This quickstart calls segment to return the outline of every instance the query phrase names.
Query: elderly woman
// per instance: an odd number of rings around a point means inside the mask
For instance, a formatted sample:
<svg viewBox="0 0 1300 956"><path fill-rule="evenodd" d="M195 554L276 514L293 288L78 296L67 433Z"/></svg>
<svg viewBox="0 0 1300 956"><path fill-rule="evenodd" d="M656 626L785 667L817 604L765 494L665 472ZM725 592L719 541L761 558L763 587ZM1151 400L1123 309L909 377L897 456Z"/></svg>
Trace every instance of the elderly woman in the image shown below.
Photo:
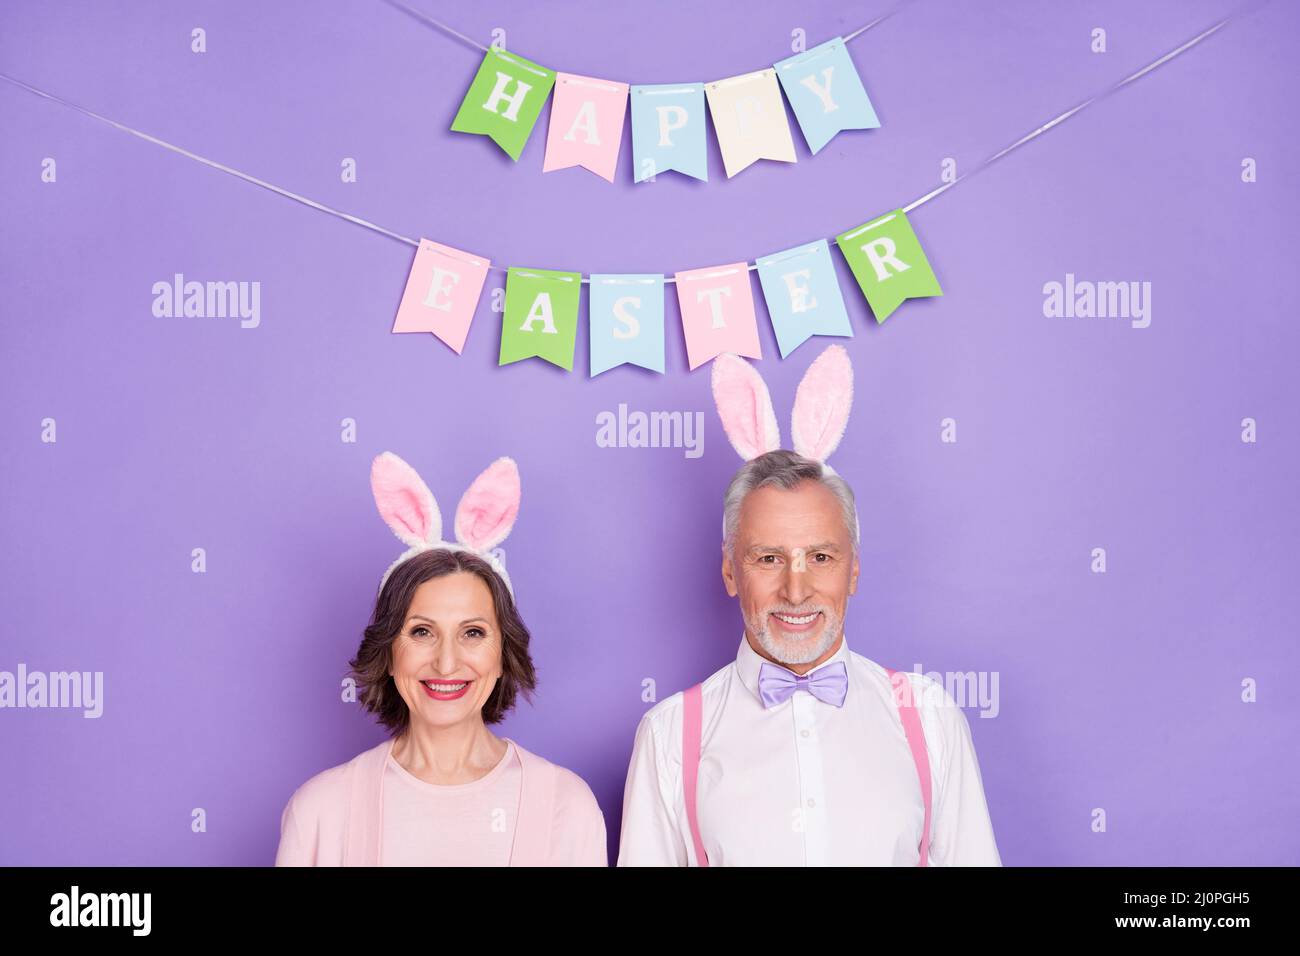
<svg viewBox="0 0 1300 956"><path fill-rule="evenodd" d="M346 762L317 774L296 790L283 811L276 865L491 866L607 866L606 831L602 813L589 787L579 776L488 730L511 710L520 691L527 696L536 686L528 632L516 608L508 574L492 550L507 536L518 511L519 473L510 458L498 459L475 480L457 507L454 542L442 540L441 516L431 493L411 466L386 452L373 461L371 483L380 514L409 549L385 572L371 620L351 666L363 705L389 730L390 738Z"/></svg>

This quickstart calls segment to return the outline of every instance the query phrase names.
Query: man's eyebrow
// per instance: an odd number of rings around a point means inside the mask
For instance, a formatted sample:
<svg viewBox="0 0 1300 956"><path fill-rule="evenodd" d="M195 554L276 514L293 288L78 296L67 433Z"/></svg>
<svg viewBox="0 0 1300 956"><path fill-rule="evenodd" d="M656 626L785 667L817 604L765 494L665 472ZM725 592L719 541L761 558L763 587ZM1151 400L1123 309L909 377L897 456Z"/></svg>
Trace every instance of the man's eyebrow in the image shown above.
<svg viewBox="0 0 1300 956"><path fill-rule="evenodd" d="M774 545L756 544L747 549L746 554L751 555L761 553L786 553L785 547ZM826 551L839 553L841 549L833 542L823 542L806 546L801 549L805 552Z"/></svg>

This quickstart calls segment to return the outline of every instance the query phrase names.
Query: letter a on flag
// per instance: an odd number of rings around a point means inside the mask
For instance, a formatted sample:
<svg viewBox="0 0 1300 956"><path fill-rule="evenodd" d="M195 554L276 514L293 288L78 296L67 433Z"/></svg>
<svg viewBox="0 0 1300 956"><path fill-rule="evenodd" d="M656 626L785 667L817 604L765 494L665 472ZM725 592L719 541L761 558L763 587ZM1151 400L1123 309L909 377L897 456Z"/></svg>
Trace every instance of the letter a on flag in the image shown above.
<svg viewBox="0 0 1300 956"><path fill-rule="evenodd" d="M581 281L581 273L510 267L507 271L506 295L498 366L502 366L530 357L538 357L572 372L577 329Z"/></svg>
<svg viewBox="0 0 1300 956"><path fill-rule="evenodd" d="M451 126L451 130L490 136L513 160L518 160L554 84L556 73L515 54L493 47L487 52Z"/></svg>
<svg viewBox="0 0 1300 956"><path fill-rule="evenodd" d="M547 143L543 166L543 173L575 166L584 167L613 183L628 103L628 84L560 72L557 75L554 97L551 108Z"/></svg>

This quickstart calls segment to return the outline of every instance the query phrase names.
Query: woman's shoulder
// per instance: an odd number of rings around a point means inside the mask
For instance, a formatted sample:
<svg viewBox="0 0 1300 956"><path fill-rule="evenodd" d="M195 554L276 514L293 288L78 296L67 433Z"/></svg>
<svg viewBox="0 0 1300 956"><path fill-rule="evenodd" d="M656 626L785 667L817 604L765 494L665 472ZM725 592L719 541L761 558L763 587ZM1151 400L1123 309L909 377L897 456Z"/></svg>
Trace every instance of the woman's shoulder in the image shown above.
<svg viewBox="0 0 1300 956"><path fill-rule="evenodd" d="M534 752L528 750L512 739L526 774L530 768L535 772L539 770L551 777L554 783L554 797L557 808L569 807L600 812L595 796L587 782L577 773Z"/></svg>
<svg viewBox="0 0 1300 956"><path fill-rule="evenodd" d="M345 761L317 773L301 784L290 796L289 804L299 816L319 815L331 809L343 807L349 798L354 774L364 764L379 758L391 742L386 740L380 744L359 753Z"/></svg>

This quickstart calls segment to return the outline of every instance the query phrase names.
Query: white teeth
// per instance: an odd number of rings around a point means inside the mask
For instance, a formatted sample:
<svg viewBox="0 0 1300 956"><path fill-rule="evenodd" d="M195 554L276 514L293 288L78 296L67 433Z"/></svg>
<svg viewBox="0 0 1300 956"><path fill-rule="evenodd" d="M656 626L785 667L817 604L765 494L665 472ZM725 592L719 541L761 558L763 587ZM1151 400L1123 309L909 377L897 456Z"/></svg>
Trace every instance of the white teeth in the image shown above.
<svg viewBox="0 0 1300 956"><path fill-rule="evenodd" d="M795 617L779 614L774 614L779 620L792 625L801 625L811 623L818 615L814 613L800 617Z"/></svg>
<svg viewBox="0 0 1300 956"><path fill-rule="evenodd" d="M431 681L422 682L433 691L441 693L452 693L460 690L467 686L468 682L464 681L457 683L439 683Z"/></svg>

